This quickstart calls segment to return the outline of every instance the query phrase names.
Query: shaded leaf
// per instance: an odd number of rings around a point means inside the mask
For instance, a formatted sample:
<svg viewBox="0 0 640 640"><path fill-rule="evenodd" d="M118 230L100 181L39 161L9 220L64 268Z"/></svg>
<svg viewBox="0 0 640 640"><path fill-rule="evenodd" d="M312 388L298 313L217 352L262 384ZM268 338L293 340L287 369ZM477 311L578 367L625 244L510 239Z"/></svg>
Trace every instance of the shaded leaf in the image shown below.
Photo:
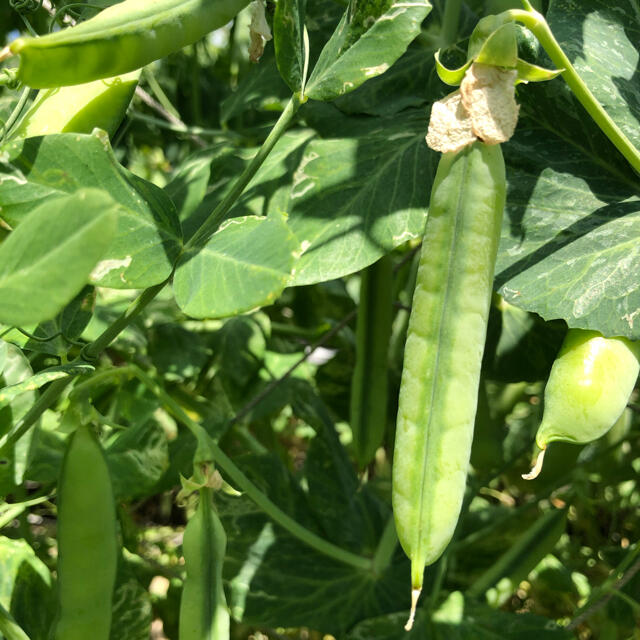
<svg viewBox="0 0 640 640"><path fill-rule="evenodd" d="M278 68L281 76L293 92L300 91L304 82L305 60L305 47L303 35L305 20L306 0L282 0L277 3L273 23L274 44Z"/></svg>

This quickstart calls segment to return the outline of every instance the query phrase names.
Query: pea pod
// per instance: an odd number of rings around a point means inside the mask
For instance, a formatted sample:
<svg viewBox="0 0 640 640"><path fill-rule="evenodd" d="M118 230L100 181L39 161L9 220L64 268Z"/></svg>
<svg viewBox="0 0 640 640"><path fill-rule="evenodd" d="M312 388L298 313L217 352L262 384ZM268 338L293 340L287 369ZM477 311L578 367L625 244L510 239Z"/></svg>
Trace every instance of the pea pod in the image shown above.
<svg viewBox="0 0 640 640"><path fill-rule="evenodd" d="M226 548L226 534L212 503L212 490L207 487L200 489L200 500L197 510L188 523L183 536L183 553L186 570L186 578L184 583L180 607L179 640L225 640L229 638L230 619L222 583L222 571Z"/></svg>
<svg viewBox="0 0 640 640"><path fill-rule="evenodd" d="M459 152L442 154L432 188L428 219L423 243L406 344L400 394L393 468L392 500L399 540L411 561L412 600L414 610L422 587L424 568L438 559L452 537L462 505L471 448L481 366L493 280L494 269L505 197L505 169L500 147L477 142ZM411 628L413 616L406 625Z"/></svg>
<svg viewBox="0 0 640 640"><path fill-rule="evenodd" d="M58 598L59 604L54 640L109 640L111 622L112 598L118 559L115 506L111 482L105 457L96 437L88 425L80 425L68 441L58 486Z"/></svg>
<svg viewBox="0 0 640 640"><path fill-rule="evenodd" d="M137 85L141 69L128 74L68 87L64 87L41 90L30 107L10 133L8 139L17 139L57 133L75 132L89 134L96 127L105 130L112 136L122 121Z"/></svg>
<svg viewBox="0 0 640 640"><path fill-rule="evenodd" d="M384 438L387 420L388 381L387 377L389 345L393 318L393 267L391 258L386 256L362 272L356 334L357 339L356 360L351 388L351 424L356 461L361 468L370 463Z"/></svg>
<svg viewBox="0 0 640 640"><path fill-rule="evenodd" d="M544 394L544 409L542 421L536 435L536 442L541 451L531 472L522 476L526 479L532 479L538 476L541 470L547 444L556 441L579 443L590 442L602 436L613 426L625 409L640 371L640 345L622 337L606 338L598 332L572 328L567 334L551 370Z"/></svg>
<svg viewBox="0 0 640 640"><path fill-rule="evenodd" d="M32 88L45 88L78 84L130 72L197 41L211 31L223 26L248 4L248 0L125 0L100 12L97 16L79 24L38 38L22 37L14 40L9 46L11 53L21 55L18 78Z"/></svg>

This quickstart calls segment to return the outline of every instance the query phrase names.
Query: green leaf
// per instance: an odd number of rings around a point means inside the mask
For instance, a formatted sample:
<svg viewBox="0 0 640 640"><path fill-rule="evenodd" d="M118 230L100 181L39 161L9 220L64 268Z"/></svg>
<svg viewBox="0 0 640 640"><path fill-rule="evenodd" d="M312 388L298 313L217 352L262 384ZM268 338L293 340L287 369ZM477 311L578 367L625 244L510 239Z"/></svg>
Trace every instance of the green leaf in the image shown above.
<svg viewBox="0 0 640 640"><path fill-rule="evenodd" d="M186 314L197 318L230 316L272 303L285 287L289 279L298 247L294 237L284 221L275 217L263 218L247 216L228 220L224 222L203 248L184 254L178 264L174 278L174 291L177 303Z"/></svg>
<svg viewBox="0 0 640 640"><path fill-rule="evenodd" d="M106 454L112 480L115 499L128 500L153 495L155 491L155 485L169 466L168 446L166 435L160 426L155 421L151 420L129 428L121 434L115 442L107 449Z"/></svg>
<svg viewBox="0 0 640 640"><path fill-rule="evenodd" d="M561 78L550 82L517 87L522 119L517 134L505 147L509 192L496 271L496 284L507 301L549 319L562 318L572 327L598 330L605 334L640 339L640 250L637 240L640 229L640 180L573 97ZM637 10L632 2L620 2L613 8L609 3L591 0L576 4L565 0L556 0L551 6L548 18L553 32L596 97L636 146L640 146L640 91L635 81L640 31ZM545 57L533 60L547 65ZM615 39L616 47L606 45Z"/></svg>
<svg viewBox="0 0 640 640"><path fill-rule="evenodd" d="M110 634L110 640L148 640L153 617L151 598L149 591L142 586L137 580L131 563L122 556L119 561L112 602L112 620Z"/></svg>
<svg viewBox="0 0 640 640"><path fill-rule="evenodd" d="M102 261L92 275L92 283L115 288L145 288L161 282L168 277L180 249L181 235L175 208L161 189L135 176L119 165L103 132L97 130L93 135L63 134L32 138L7 144L0 148L0 201L2 205L1 217L13 227L20 225L27 213L44 200L48 202L86 187L94 187L105 190L121 206L115 235Z"/></svg>
<svg viewBox="0 0 640 640"><path fill-rule="evenodd" d="M0 496L6 495L22 483L27 463L33 432L30 431L14 445L11 451L5 452L8 464L0 464ZM2 342L5 354L3 371L0 377L0 383L3 387L18 384L34 375L28 359L16 346ZM34 390L30 390L13 398L8 405L0 409L0 447L4 435L10 432L13 426L30 408L34 403L37 396Z"/></svg>
<svg viewBox="0 0 640 640"><path fill-rule="evenodd" d="M95 370L93 366L86 364L68 364L48 368L43 370L21 382L0 389L0 408L7 406L12 400L25 392L35 390L52 381L63 377L81 375L89 373Z"/></svg>
<svg viewBox="0 0 640 640"><path fill-rule="evenodd" d="M273 24L273 33L277 64L281 76L293 92L297 92L302 89L305 79L305 51L304 32L306 5L306 0L280 0L276 6Z"/></svg>
<svg viewBox="0 0 640 640"><path fill-rule="evenodd" d="M412 631L406 632L403 627L409 613L399 613L373 618L359 624L349 632L345 640L421 640L427 637L431 640L568 640L574 637L573 633L558 626L546 618L528 613L509 613L492 609L488 606L466 601L460 592L453 592L441 606L433 613L432 618L422 609L418 610Z"/></svg>
<svg viewBox="0 0 640 640"><path fill-rule="evenodd" d="M431 9L431 4L426 0L414 0L407 2L400 0L370 0L350 5L330 40L325 46L307 84L305 94L314 100L329 101L358 87L369 79L385 72L403 54L410 43L420 32L421 24Z"/></svg>
<svg viewBox="0 0 640 640"><path fill-rule="evenodd" d="M55 599L52 587L52 579L49 569L38 557L26 541L21 539L15 540L0 536L0 604L9 611L17 622L32 640L46 638L53 621L55 610Z"/></svg>
<svg viewBox="0 0 640 640"><path fill-rule="evenodd" d="M120 209L117 203L105 192L93 189L77 190L73 195L45 201L24 218L21 224L0 247L0 298L3 302L0 312L0 321L14 325L26 325L51 319L82 289L99 260L104 256L114 234Z"/></svg>
<svg viewBox="0 0 640 640"><path fill-rule="evenodd" d="M63 336L68 339L73 340L77 339L82 333L92 318L94 305L96 300L96 292L94 287L90 286L85 286L79 293L64 309L60 315L60 330Z"/></svg>
<svg viewBox="0 0 640 640"><path fill-rule="evenodd" d="M290 284L299 285L327 281L359 270L371 264L398 245L422 237L426 217L430 185L438 156L428 148L424 140L427 124L424 112L416 110L405 111L401 117L375 118L346 118L330 106L321 106L320 118L308 119L328 138L309 141L294 177L288 202L281 205L290 211L289 224L299 241L303 251Z"/></svg>

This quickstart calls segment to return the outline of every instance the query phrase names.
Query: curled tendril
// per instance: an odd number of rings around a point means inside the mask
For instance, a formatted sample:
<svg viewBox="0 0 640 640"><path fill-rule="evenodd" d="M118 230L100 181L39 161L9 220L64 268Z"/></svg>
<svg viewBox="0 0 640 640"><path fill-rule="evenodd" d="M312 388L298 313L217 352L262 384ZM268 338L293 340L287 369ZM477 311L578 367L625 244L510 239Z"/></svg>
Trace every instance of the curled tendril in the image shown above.
<svg viewBox="0 0 640 640"><path fill-rule="evenodd" d="M5 86L11 90L16 90L20 87L21 83L18 79L18 68L4 68L0 70L0 86Z"/></svg>
<svg viewBox="0 0 640 640"><path fill-rule="evenodd" d="M36 11L42 7L43 0L9 0L9 4L12 9L19 13L23 14L32 13Z"/></svg>

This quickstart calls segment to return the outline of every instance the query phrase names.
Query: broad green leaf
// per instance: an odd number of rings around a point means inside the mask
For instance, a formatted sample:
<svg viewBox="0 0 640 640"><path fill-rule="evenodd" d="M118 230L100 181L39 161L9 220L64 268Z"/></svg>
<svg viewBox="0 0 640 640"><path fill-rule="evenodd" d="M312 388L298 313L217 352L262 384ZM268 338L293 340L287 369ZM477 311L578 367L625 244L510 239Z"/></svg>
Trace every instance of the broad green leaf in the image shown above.
<svg viewBox="0 0 640 640"><path fill-rule="evenodd" d="M110 634L110 640L148 640L153 617L151 598L149 591L142 586L136 577L132 564L126 557L120 557L112 601L112 620Z"/></svg>
<svg viewBox="0 0 640 640"><path fill-rule="evenodd" d="M201 369L210 358L211 353L198 333L186 329L176 324L168 323L155 326L151 329L149 339L149 355L155 367L168 380L177 380L182 381L197 376Z"/></svg>
<svg viewBox="0 0 640 640"><path fill-rule="evenodd" d="M95 187L104 190L121 206L116 234L103 259L93 272L92 283L115 288L144 288L161 282L168 277L179 251L181 234L175 209L167 196L157 187L135 176L119 165L103 132L96 131L93 135L64 134L33 138L0 146L0 201L2 205L0 216L14 228L20 225L27 213L44 200L48 202L83 188Z"/></svg>
<svg viewBox="0 0 640 640"><path fill-rule="evenodd" d="M43 370L21 382L0 388L0 408L5 407L17 397L28 391L35 390L52 381L61 378L69 376L83 375L94 371L94 367L87 364L68 364L48 368Z"/></svg>
<svg viewBox="0 0 640 640"><path fill-rule="evenodd" d="M436 154L428 149L424 140L427 124L426 113L417 110L405 111L403 115L386 118L346 118L330 106L321 108L321 119L310 120L328 138L313 140L306 146L299 166L294 176L288 203L280 204L290 212L289 224L301 245L303 253L297 264L290 285L300 285L326 281L355 272L371 264L398 245L421 237L424 229L431 181L437 159Z"/></svg>
<svg viewBox="0 0 640 640"><path fill-rule="evenodd" d="M412 40L419 34L422 22L432 8L428 0L367 0L350 5L329 41L325 46L313 70L305 91L306 96L316 100L330 101L358 87L369 79L385 72L405 51Z"/></svg>
<svg viewBox="0 0 640 640"><path fill-rule="evenodd" d="M246 216L225 221L202 249L184 253L178 264L174 278L174 291L177 303L186 314L197 318L230 316L272 303L287 284L299 246L285 222L277 217L265 218Z"/></svg>
<svg viewBox="0 0 640 640"><path fill-rule="evenodd" d="M153 495L155 486L169 465L167 440L166 435L156 421L150 421L130 427L120 435L116 441L105 451L112 479L115 498L126 500Z"/></svg>
<svg viewBox="0 0 640 640"><path fill-rule="evenodd" d="M412 630L407 633L403 627L409 612L376 617L359 624L346 635L346 640L420 640L427 638L435 640L569 640L574 637L572 632L560 627L546 618L528 613L510 613L492 609L488 606L465 600L460 592L453 592L432 615L432 620L424 610L418 609L416 620Z"/></svg>
<svg viewBox="0 0 640 640"><path fill-rule="evenodd" d="M182 221L188 217L203 199L207 190L207 186L210 176L211 150L207 149L203 151L198 151L187 158L173 173L171 181L164 188L165 193L170 197L176 208L178 217Z"/></svg>
<svg viewBox="0 0 640 640"><path fill-rule="evenodd" d="M274 18L273 33L277 64L281 76L293 92L297 92L301 90L305 80L305 53L307 56L309 51L305 52L304 29L305 24L306 0L281 0L277 3Z"/></svg>
<svg viewBox="0 0 640 640"><path fill-rule="evenodd" d="M640 246L637 241L640 231L640 181L570 93L560 77L550 82L518 87L522 118L517 134L505 147L509 192L496 273L496 284L507 301L549 319L562 318L572 327L598 330L606 334L640 338ZM640 22L635 2L624 1L615 5L597 0L587 0L578 4L563 0L554 1L547 16L553 32L596 97L636 146L640 146L640 91L635 81L640 39Z"/></svg>
<svg viewBox="0 0 640 640"><path fill-rule="evenodd" d="M50 571L25 540L0 536L0 604L9 611L17 622L32 640L46 638L55 614L55 599Z"/></svg>
<svg viewBox="0 0 640 640"><path fill-rule="evenodd" d="M0 311L0 321L14 325L27 325L51 319L82 289L99 260L103 257L114 235L120 211L119 205L105 192L94 189L77 190L71 195L45 201L24 218L20 225L0 247L0 297L3 301Z"/></svg>
<svg viewBox="0 0 640 640"><path fill-rule="evenodd" d="M63 310L60 316L60 329L63 336L68 339L73 340L77 339L82 333L91 319L96 299L96 295L95 288L91 286L86 286L79 293Z"/></svg>
<svg viewBox="0 0 640 640"><path fill-rule="evenodd" d="M21 484L26 467L32 438L33 431L30 431L14 445L10 451L4 453L3 457L6 456L8 464L0 464L0 496L5 495ZM1 386L17 385L31 377L33 372L29 361L20 349L13 345L2 342L5 353L5 360L0 382ZM12 399L7 406L0 409L0 447L3 443L3 437L10 432L17 421L24 416L38 397L34 390L28 390Z"/></svg>

